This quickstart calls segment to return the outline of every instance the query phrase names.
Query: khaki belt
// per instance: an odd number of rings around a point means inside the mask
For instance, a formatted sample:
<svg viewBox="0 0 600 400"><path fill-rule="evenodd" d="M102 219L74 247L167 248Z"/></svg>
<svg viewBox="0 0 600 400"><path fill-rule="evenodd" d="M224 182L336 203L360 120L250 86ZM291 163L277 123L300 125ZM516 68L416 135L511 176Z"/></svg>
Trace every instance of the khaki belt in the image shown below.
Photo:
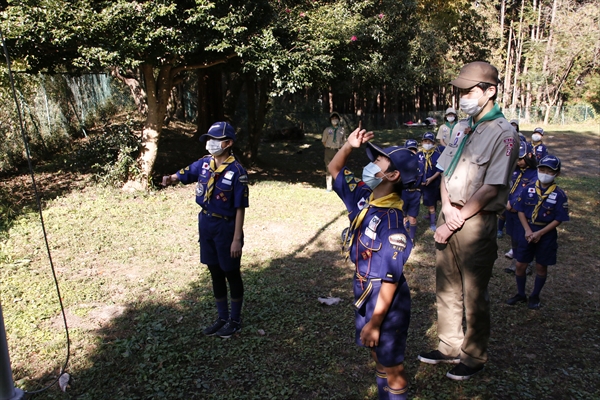
<svg viewBox="0 0 600 400"><path fill-rule="evenodd" d="M479 212L474 215L489 215L496 214L496 213L491 211L485 210L480 210ZM461 205L452 203L451 206L460 210L464 207Z"/></svg>
<svg viewBox="0 0 600 400"><path fill-rule="evenodd" d="M414 189L404 189L409 192L420 191L420 189L416 188Z"/></svg>
<svg viewBox="0 0 600 400"><path fill-rule="evenodd" d="M227 221L228 221L233 218L231 217L222 215L215 213L209 212L204 209L203 208L202 213L209 216L223 219Z"/></svg>

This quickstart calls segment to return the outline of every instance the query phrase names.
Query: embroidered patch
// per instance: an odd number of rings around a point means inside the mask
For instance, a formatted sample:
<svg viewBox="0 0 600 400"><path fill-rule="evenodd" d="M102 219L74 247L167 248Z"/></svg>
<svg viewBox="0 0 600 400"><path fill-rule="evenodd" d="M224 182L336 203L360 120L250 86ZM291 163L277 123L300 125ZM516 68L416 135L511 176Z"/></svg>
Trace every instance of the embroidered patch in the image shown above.
<svg viewBox="0 0 600 400"><path fill-rule="evenodd" d="M231 186L232 183L231 180L223 179L221 182L221 183L226 185Z"/></svg>
<svg viewBox="0 0 600 400"><path fill-rule="evenodd" d="M511 152L512 154L512 150L514 147L514 139L512 138L506 138L503 140L506 147L506 156L510 156Z"/></svg>
<svg viewBox="0 0 600 400"><path fill-rule="evenodd" d="M557 193L555 192L553 192L549 194L548 198L551 199L556 199L557 197Z"/></svg>
<svg viewBox="0 0 600 400"><path fill-rule="evenodd" d="M203 196L204 192L204 185L197 183L195 193L196 191L196 196L200 197Z"/></svg>
<svg viewBox="0 0 600 400"><path fill-rule="evenodd" d="M548 198L547 203L552 204L556 204L557 202L558 201L551 199L549 199Z"/></svg>
<svg viewBox="0 0 600 400"><path fill-rule="evenodd" d="M387 273L386 276L386 278L393 278L393 274L389 273Z"/></svg>
<svg viewBox="0 0 600 400"><path fill-rule="evenodd" d="M249 181L248 176L246 175L240 175L238 179L239 182L243 184L247 184Z"/></svg>
<svg viewBox="0 0 600 400"><path fill-rule="evenodd" d="M568 208L568 203L566 202L563 203L563 208L566 209Z"/></svg>
<svg viewBox="0 0 600 400"><path fill-rule="evenodd" d="M371 220L368 225L368 228L372 230L372 231L376 231L377 227L381 221L380 217L374 216L373 217Z"/></svg>
<svg viewBox="0 0 600 400"><path fill-rule="evenodd" d="M364 198L362 198L358 201L357 206L359 210L361 210L368 204L367 200Z"/></svg>
<svg viewBox="0 0 600 400"><path fill-rule="evenodd" d="M405 249L407 244L407 240L406 235L402 234L391 234L388 239L390 244L394 249L399 249L397 250L404 251Z"/></svg>
<svg viewBox="0 0 600 400"><path fill-rule="evenodd" d="M351 192L353 192L355 189L357 185L355 184L350 184L348 185Z"/></svg>
<svg viewBox="0 0 600 400"><path fill-rule="evenodd" d="M449 146L452 147L456 147L458 146L458 142L461 137L462 137L463 133L462 131L458 131L456 136L452 143L449 143Z"/></svg>
<svg viewBox="0 0 600 400"><path fill-rule="evenodd" d="M210 167L208 162L204 162L202 166L203 169L209 169Z"/></svg>
<svg viewBox="0 0 600 400"><path fill-rule="evenodd" d="M190 169L190 167L188 166L184 168L186 169L184 170L189 171Z"/></svg>
<svg viewBox="0 0 600 400"><path fill-rule="evenodd" d="M344 169L344 175L352 175L352 172L346 169L345 171Z"/></svg>
<svg viewBox="0 0 600 400"><path fill-rule="evenodd" d="M180 176L181 175L185 174L184 168L183 170L182 168L179 172Z"/></svg>
<svg viewBox="0 0 600 400"><path fill-rule="evenodd" d="M224 179L231 180L232 180L233 177L235 173L234 171L227 171L224 176Z"/></svg>
<svg viewBox="0 0 600 400"><path fill-rule="evenodd" d="M532 187L528 189L528 193L535 193L535 188Z"/></svg>
<svg viewBox="0 0 600 400"><path fill-rule="evenodd" d="M350 183L354 179L353 175L346 175L345 178L346 183Z"/></svg>
<svg viewBox="0 0 600 400"><path fill-rule="evenodd" d="M364 261L365 260L366 260L371 257L371 250L366 250L362 252L361 255Z"/></svg>

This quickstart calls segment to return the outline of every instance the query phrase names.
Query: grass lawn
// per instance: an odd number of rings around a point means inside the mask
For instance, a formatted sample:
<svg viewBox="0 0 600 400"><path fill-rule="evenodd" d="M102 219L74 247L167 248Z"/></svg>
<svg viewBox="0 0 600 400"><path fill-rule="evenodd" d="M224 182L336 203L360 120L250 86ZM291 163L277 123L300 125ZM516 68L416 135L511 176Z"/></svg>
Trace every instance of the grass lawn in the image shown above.
<svg viewBox="0 0 600 400"><path fill-rule="evenodd" d="M245 242L242 272L246 290L242 333L226 340L202 336L201 329L216 317L209 273L198 261L197 212L192 185L134 194L95 185L88 177L67 175L62 171L47 172L41 176L45 226L67 316L71 341L68 371L72 378L66 394L54 387L35 398L49 399L377 399L373 364L367 351L354 345L354 315L351 307L353 266L341 257L339 236L348 221L343 205L334 193L326 193L322 149L318 134L307 134L303 143L263 143L260 165L248 169L251 173L250 203L245 225ZM598 159L600 138L597 126L546 128L550 150L563 158L564 174L557 180L569 196L571 221L560 226L558 264L549 268L540 311L530 311L523 305L511 307L503 303L516 292L515 278L502 270L511 263L502 256L510 247L510 238L499 239L498 257L489 289L492 305L492 335L489 349L490 359L483 374L460 384L443 377L449 367L420 364L416 353L436 347L435 252L427 222L419 218L418 240L405 270L414 303L405 364L410 380L410 399L600 399L600 373L596 365L600 355L600 248L599 243L600 183ZM66 356L66 340L38 215L30 210L26 176L0 180L4 202L12 202L0 232L0 291L15 385L30 392L55 380ZM172 172L200 155L195 152L168 157L192 136L187 131L167 131L156 173ZM376 144L402 143L408 137L420 138L424 130L377 131ZM367 162L363 150L355 152L349 164L356 172ZM316 299L329 296L341 298L339 305L324 306ZM529 278L526 287L530 291L534 280Z"/></svg>

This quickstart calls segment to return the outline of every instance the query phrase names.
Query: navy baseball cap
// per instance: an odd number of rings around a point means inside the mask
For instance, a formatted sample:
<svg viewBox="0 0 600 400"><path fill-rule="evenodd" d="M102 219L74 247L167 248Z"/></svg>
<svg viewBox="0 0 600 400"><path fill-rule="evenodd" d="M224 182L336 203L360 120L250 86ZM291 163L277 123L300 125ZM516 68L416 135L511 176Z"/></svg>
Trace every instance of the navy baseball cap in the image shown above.
<svg viewBox="0 0 600 400"><path fill-rule="evenodd" d="M417 156L407 149L399 146L393 146L383 149L374 144L367 142L366 153L370 161L374 162L379 154L388 158L392 164L400 173L402 183L405 188L416 181L419 173L418 166Z"/></svg>
<svg viewBox="0 0 600 400"><path fill-rule="evenodd" d="M235 141L236 137L235 130L229 123L223 121L221 122L217 122L212 125L209 129L207 133L201 136L199 140L203 142L210 138L219 140L230 139Z"/></svg>
<svg viewBox="0 0 600 400"><path fill-rule="evenodd" d="M561 162L559 158L553 155L547 155L540 160L538 164L538 169L540 166L544 166L549 168L555 171L560 172L561 166Z"/></svg>
<svg viewBox="0 0 600 400"><path fill-rule="evenodd" d="M538 133L543 136L544 134L544 132L543 128L539 127L538 127L534 129L533 133Z"/></svg>
<svg viewBox="0 0 600 400"><path fill-rule="evenodd" d="M429 131L424 133L422 140L430 140L434 142L435 142L435 135L431 132Z"/></svg>
<svg viewBox="0 0 600 400"><path fill-rule="evenodd" d="M519 154L519 158L524 158L528 151L527 150L527 142L523 140L520 140Z"/></svg>
<svg viewBox="0 0 600 400"><path fill-rule="evenodd" d="M409 149L413 149L417 150L418 148L418 143L416 140L412 139L407 139L405 143L405 148Z"/></svg>

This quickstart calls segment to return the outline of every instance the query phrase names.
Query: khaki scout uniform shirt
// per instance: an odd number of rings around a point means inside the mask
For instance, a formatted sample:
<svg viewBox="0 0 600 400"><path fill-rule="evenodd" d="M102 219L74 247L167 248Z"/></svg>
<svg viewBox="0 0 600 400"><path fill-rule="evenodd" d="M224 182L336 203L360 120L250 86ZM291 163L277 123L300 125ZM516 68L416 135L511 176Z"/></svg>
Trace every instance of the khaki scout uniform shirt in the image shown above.
<svg viewBox="0 0 600 400"><path fill-rule="evenodd" d="M464 148L454 172L450 178L443 176L451 203L463 206L483 184L500 185L499 194L485 206L482 210L500 213L505 209L510 187L509 183L512 173L516 167L519 149L519 136L505 118L499 118L494 120L482 122L470 135L464 135L465 124L460 124L460 128L455 127L456 137L446 148L437 161L443 170L447 168L456 152L462 139L468 140Z"/></svg>
<svg viewBox="0 0 600 400"><path fill-rule="evenodd" d="M439 127L436 138L438 140L442 140L446 143L448 143L451 137L452 133L452 131L456 131L456 127L460 124L460 120L459 123L455 124L452 130L447 126L445 122Z"/></svg>
<svg viewBox="0 0 600 400"><path fill-rule="evenodd" d="M334 128L330 126L323 131L323 135L322 142L326 148L336 149L340 149L346 141L345 132L345 128L339 125L338 124L337 132L335 132L335 142L334 139Z"/></svg>

